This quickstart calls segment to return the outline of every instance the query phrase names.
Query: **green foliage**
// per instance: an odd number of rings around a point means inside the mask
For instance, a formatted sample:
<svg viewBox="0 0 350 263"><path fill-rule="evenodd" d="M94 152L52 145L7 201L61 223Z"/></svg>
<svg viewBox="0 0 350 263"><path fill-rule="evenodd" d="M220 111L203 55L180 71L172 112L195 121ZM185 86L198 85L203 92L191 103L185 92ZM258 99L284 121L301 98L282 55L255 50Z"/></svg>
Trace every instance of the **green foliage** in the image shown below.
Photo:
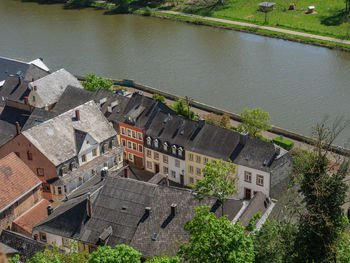
<svg viewBox="0 0 350 263"><path fill-rule="evenodd" d="M215 113L210 113L204 117L205 121L210 124L223 128L228 129L230 128L230 119L229 115L225 114L221 115L213 114Z"/></svg>
<svg viewBox="0 0 350 263"><path fill-rule="evenodd" d="M296 236L297 230L297 226L293 224L280 222L273 220L267 220L260 230L256 232L252 236L253 241L254 245L255 259L255 263L263 263L267 262L280 263L292 263L294 258L294 244Z"/></svg>
<svg viewBox="0 0 350 263"><path fill-rule="evenodd" d="M143 12L143 15L146 16L150 16L152 13L152 11L147 5Z"/></svg>
<svg viewBox="0 0 350 263"><path fill-rule="evenodd" d="M350 257L350 237L348 233L342 233L342 235L340 238L337 251L337 261L335 262L344 263L349 263Z"/></svg>
<svg viewBox="0 0 350 263"><path fill-rule="evenodd" d="M179 99L175 101L173 106L172 107L172 108L176 113L177 114L184 117L188 118L190 114L190 116L190 119L194 119L195 118L195 114L193 110L190 110L190 113L189 115L188 112L189 108L185 100L183 99Z"/></svg>
<svg viewBox="0 0 350 263"><path fill-rule="evenodd" d="M186 261L192 263L196 262L207 263L225 263L229 262L242 263L249 263L254 261L254 251L252 239L247 234L244 227L239 223L234 225L224 216L217 219L214 213L209 212L211 207L204 206L195 208L195 217L190 221L186 223L184 228L190 236L189 243L190 244L181 246L178 255Z"/></svg>
<svg viewBox="0 0 350 263"><path fill-rule="evenodd" d="M20 257L17 253L15 256L8 259L8 262L11 263L15 263L19 262L20 258Z"/></svg>
<svg viewBox="0 0 350 263"><path fill-rule="evenodd" d="M74 6L85 7L90 6L90 5L92 2L92 0L69 0L67 3L70 5Z"/></svg>
<svg viewBox="0 0 350 263"><path fill-rule="evenodd" d="M153 94L152 98L154 98L164 103L165 101L165 97L156 93L154 94Z"/></svg>
<svg viewBox="0 0 350 263"><path fill-rule="evenodd" d="M105 89L103 90L113 91L112 86L113 86L113 82L111 80L105 79L101 77L98 77L94 74L96 73L89 73L85 75L85 80L82 84L84 88L85 89L91 91L95 91L99 89Z"/></svg>
<svg viewBox="0 0 350 263"><path fill-rule="evenodd" d="M258 137L262 131L265 131L270 129L271 127L269 123L270 119L269 113L265 112L261 109L257 108L250 110L246 107L241 114L242 123L240 126L244 131L248 132L249 135L253 137Z"/></svg>
<svg viewBox="0 0 350 263"><path fill-rule="evenodd" d="M178 257L174 257L170 258L166 257L155 257L157 258L153 258L145 262L150 263L180 263L180 261Z"/></svg>
<svg viewBox="0 0 350 263"><path fill-rule="evenodd" d="M271 140L264 137L265 136L259 135L258 134L258 139L268 142L271 142Z"/></svg>
<svg viewBox="0 0 350 263"><path fill-rule="evenodd" d="M114 3L117 7L117 11L123 13L127 13L129 12L129 8L130 4L134 1L132 0L110 0L110 2Z"/></svg>
<svg viewBox="0 0 350 263"><path fill-rule="evenodd" d="M98 250L93 252L90 256L88 263L126 263L124 262L133 263L141 263L140 259L141 255L138 251L126 245L122 244L121 245L117 245L114 250L108 246L104 246L98 247Z"/></svg>
<svg viewBox="0 0 350 263"><path fill-rule="evenodd" d="M273 139L273 141L275 144L280 146L285 149L289 151L290 150L293 148L294 144L294 142L290 140L284 138L282 139L279 137L277 137Z"/></svg>

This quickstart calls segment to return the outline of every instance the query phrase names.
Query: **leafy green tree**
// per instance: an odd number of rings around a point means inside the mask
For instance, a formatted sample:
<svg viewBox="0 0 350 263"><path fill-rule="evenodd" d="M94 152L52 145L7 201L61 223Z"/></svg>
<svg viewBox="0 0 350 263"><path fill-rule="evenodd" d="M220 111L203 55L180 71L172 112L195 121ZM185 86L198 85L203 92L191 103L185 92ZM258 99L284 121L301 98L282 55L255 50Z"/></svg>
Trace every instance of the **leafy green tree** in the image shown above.
<svg viewBox="0 0 350 263"><path fill-rule="evenodd" d="M261 133L263 131L269 130L271 127L269 123L270 119L269 113L265 112L260 108L255 108L251 110L247 108L245 108L241 114L242 124L241 122L240 128L245 131L248 132L249 135L253 137L258 137Z"/></svg>
<svg viewBox="0 0 350 263"><path fill-rule="evenodd" d="M230 118L227 114L219 115L212 113L210 113L204 117L205 121L210 124L223 128L228 129L230 129Z"/></svg>
<svg viewBox="0 0 350 263"><path fill-rule="evenodd" d="M124 262L133 263L140 263L141 261L140 262L141 253L134 249L126 245L122 244L116 246L114 250L109 246L104 246L98 247L98 250L93 252L90 256L88 263L126 263Z"/></svg>
<svg viewBox="0 0 350 263"><path fill-rule="evenodd" d="M19 262L20 258L20 257L17 253L15 256L8 259L8 262L11 263L15 263Z"/></svg>
<svg viewBox="0 0 350 263"><path fill-rule="evenodd" d="M189 109L189 106L187 102L186 104L186 100L182 99L179 99L175 101L173 106L172 109L179 115L187 118L190 117L190 119L194 119L195 118L195 114L193 110Z"/></svg>
<svg viewBox="0 0 350 263"><path fill-rule="evenodd" d="M113 82L111 80L105 79L101 77L98 77L94 74L96 73L89 73L85 75L85 80L82 84L84 88L85 89L91 91L95 91L99 89L104 89L109 91L113 91L112 86L113 86Z"/></svg>
<svg viewBox="0 0 350 263"><path fill-rule="evenodd" d="M236 177L236 165L230 161L226 162L222 160L215 160L211 162L206 163L206 165L202 170L203 176L204 178L198 182L195 186L196 195L196 199L201 200L205 197L212 196L216 196L221 203L223 215L223 205L227 198L238 192L237 191L236 188L237 175Z"/></svg>
<svg viewBox="0 0 350 263"><path fill-rule="evenodd" d="M157 258L153 258L145 262L150 263L180 263L180 261L178 257L174 257L170 258L166 257L155 257Z"/></svg>
<svg viewBox="0 0 350 263"><path fill-rule="evenodd" d="M210 213L210 207L206 206L202 206L195 209L195 217L190 221L186 223L184 229L189 233L190 237L188 245L181 246L178 255L187 262L194 263L202 262L200 263L225 263L229 262L242 263L249 263L254 261L254 251L252 239L250 237L243 226L239 223L234 226L227 218L227 216L217 218L214 213Z"/></svg>
<svg viewBox="0 0 350 263"><path fill-rule="evenodd" d="M110 0L110 2L116 4L117 8L117 11L120 12L126 13L124 12L129 12L129 8L130 4L134 1L130 0Z"/></svg>
<svg viewBox="0 0 350 263"><path fill-rule="evenodd" d="M267 220L260 230L255 232L252 236L253 241L254 245L255 257L255 263L263 263L267 262L276 263L292 263L295 256L294 249L294 243L297 231L297 227L295 224L275 221L276 220Z"/></svg>
<svg viewBox="0 0 350 263"><path fill-rule="evenodd" d="M300 215L299 219L298 232L295 243L295 250L297 253L297 262L314 262L316 263L337 262L338 252L338 248L341 244L343 234L348 223L342 207L344 205L348 187L344 180L348 173L349 167L348 162L343 162L339 169L334 172L327 158L331 146L334 140L345 127L338 123L330 127L324 122L315 126L314 133L316 140L313 154L304 154L304 162L308 165L302 165L302 156L299 161L300 165L299 170L300 192L303 197L303 202L305 206L305 210Z"/></svg>
<svg viewBox="0 0 350 263"><path fill-rule="evenodd" d="M165 101L165 97L156 93L154 94L153 94L152 98L154 98L164 103Z"/></svg>

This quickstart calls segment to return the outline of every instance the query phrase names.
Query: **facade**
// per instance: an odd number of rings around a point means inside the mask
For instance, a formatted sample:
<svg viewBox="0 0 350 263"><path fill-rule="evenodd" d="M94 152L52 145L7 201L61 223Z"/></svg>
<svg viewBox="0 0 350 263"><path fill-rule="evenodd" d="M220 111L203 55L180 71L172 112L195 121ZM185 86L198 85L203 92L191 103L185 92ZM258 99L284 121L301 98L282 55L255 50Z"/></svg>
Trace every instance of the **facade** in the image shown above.
<svg viewBox="0 0 350 263"><path fill-rule="evenodd" d="M0 148L0 157L5 155L11 152L15 152L31 169L43 182L44 197L49 200L57 201L80 185L85 181L89 180L99 173L103 167L113 168L122 166L122 154L123 148L119 146L115 131L94 102L90 101L58 116L24 131Z"/></svg>

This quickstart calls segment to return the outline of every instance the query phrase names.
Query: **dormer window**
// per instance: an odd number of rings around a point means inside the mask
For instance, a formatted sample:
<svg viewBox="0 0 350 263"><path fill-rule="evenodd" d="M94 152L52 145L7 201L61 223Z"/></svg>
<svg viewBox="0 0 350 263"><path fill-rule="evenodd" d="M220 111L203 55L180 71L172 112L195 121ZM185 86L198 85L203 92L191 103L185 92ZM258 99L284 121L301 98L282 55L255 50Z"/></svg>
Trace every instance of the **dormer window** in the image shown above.
<svg viewBox="0 0 350 263"><path fill-rule="evenodd" d="M66 166L62 166L61 169L61 175L64 176L67 174L68 170Z"/></svg>
<svg viewBox="0 0 350 263"><path fill-rule="evenodd" d="M181 156L182 156L183 150L182 146L181 148L180 146L178 150L178 155Z"/></svg>
<svg viewBox="0 0 350 263"><path fill-rule="evenodd" d="M159 142L158 139L155 139L154 141L154 145L157 149L159 145L158 142Z"/></svg>
<svg viewBox="0 0 350 263"><path fill-rule="evenodd" d="M77 165L76 161L74 161L70 163L70 167L69 167L71 171L72 171L76 170L77 166Z"/></svg>
<svg viewBox="0 0 350 263"><path fill-rule="evenodd" d="M167 151L168 147L168 145L166 141L163 145L163 150L166 151Z"/></svg>
<svg viewBox="0 0 350 263"><path fill-rule="evenodd" d="M146 141L147 139L147 145L149 145L150 147L151 143L151 138L149 137L147 137Z"/></svg>
<svg viewBox="0 0 350 263"><path fill-rule="evenodd" d="M172 147L172 152L175 156L177 148L174 144Z"/></svg>

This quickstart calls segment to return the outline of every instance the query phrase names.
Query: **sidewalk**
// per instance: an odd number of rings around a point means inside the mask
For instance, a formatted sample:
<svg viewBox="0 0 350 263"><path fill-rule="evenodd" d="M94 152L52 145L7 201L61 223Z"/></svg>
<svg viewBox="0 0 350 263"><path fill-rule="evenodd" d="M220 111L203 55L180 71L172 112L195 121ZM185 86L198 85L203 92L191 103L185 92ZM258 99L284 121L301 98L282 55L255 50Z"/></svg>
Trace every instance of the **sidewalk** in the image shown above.
<svg viewBox="0 0 350 263"><path fill-rule="evenodd" d="M350 40L345 40L329 37L300 32L284 29L266 26L264 26L253 24L242 22L240 22L229 20L217 18L202 16L190 14L174 11L163 10L157 9L153 9L151 10L166 14L178 15L186 17L197 18L209 21L213 21L218 22L235 25L246 27L261 29L282 33L299 36L312 38L315 39L327 41L344 44L350 45Z"/></svg>

